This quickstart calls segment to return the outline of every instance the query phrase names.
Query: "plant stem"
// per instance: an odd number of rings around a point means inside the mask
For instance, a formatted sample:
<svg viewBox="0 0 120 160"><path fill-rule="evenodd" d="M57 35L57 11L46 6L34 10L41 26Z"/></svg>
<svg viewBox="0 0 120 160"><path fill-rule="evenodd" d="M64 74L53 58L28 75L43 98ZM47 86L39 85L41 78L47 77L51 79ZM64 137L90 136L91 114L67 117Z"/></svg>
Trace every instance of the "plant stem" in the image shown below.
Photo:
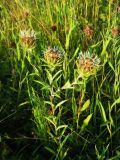
<svg viewBox="0 0 120 160"><path fill-rule="evenodd" d="M79 103L77 114L77 130L79 127L79 121L80 117L81 109L85 95L86 89L86 80L84 80L84 85L82 91L80 92Z"/></svg>

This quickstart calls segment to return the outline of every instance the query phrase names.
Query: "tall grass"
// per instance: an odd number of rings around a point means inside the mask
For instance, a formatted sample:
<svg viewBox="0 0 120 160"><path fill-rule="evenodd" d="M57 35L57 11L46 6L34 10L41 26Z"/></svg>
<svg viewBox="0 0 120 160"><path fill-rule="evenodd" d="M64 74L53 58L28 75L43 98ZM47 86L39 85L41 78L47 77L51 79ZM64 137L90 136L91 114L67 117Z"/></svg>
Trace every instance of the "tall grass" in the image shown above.
<svg viewBox="0 0 120 160"><path fill-rule="evenodd" d="M120 46L119 29L120 21L120 5L118 0L112 1L92 0L79 0L46 0L42 1L34 0L14 0L11 2L2 0L0 3L0 88L0 140L0 159L5 160L11 160L15 159L24 160L28 159L35 160L43 159L60 160L66 159L71 160L97 159L101 160L105 159L110 160L115 160L120 159L120 142L119 138L120 112ZM99 57L100 61L99 68L94 74L88 73L86 74L82 73L82 64L79 69L78 61L80 52L84 55L87 51L92 55ZM23 44L21 37L20 32L26 30L35 31L36 35L34 43L30 42L31 46ZM44 56L51 47L53 51L56 46L61 54L61 58L57 61L53 62Z"/></svg>

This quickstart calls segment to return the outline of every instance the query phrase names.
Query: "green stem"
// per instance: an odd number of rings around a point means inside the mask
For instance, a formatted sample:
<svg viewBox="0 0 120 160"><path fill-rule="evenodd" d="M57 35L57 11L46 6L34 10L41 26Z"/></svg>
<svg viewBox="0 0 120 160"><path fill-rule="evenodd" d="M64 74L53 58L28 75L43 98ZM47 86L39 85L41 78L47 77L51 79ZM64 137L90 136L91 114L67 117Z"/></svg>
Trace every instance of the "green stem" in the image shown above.
<svg viewBox="0 0 120 160"><path fill-rule="evenodd" d="M109 12L108 23L108 27L110 27L111 17L111 8L112 0L109 0Z"/></svg>
<svg viewBox="0 0 120 160"><path fill-rule="evenodd" d="M79 127L79 118L80 120L81 109L85 95L86 89L86 79L84 82L84 86L81 92L80 93L79 101L79 105L77 113L77 130Z"/></svg>

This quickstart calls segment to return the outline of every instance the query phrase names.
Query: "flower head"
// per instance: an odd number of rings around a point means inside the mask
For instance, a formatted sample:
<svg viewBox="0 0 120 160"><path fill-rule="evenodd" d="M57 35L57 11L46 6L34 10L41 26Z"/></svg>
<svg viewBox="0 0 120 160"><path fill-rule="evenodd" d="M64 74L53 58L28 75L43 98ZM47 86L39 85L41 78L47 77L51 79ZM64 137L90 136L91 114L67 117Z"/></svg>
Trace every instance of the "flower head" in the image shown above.
<svg viewBox="0 0 120 160"><path fill-rule="evenodd" d="M113 37L115 37L119 34L119 30L118 27L113 27L111 31Z"/></svg>
<svg viewBox="0 0 120 160"><path fill-rule="evenodd" d="M80 73L81 74L86 76L87 75L88 76L94 74L95 74L96 71L99 66L100 60L96 55L90 55L92 54L88 51L83 53L81 51L77 60L77 66L78 70Z"/></svg>
<svg viewBox="0 0 120 160"><path fill-rule="evenodd" d="M92 27L87 25L86 27L85 25L85 29L84 27L83 31L86 36L86 37L91 38L92 38L93 34L93 30Z"/></svg>
<svg viewBox="0 0 120 160"><path fill-rule="evenodd" d="M21 45L27 48L33 48L35 44L36 36L36 34L34 30L30 31L32 30L24 30L20 31L20 33Z"/></svg>
<svg viewBox="0 0 120 160"><path fill-rule="evenodd" d="M54 33L57 29L57 26L54 24L54 26L53 24L51 28L52 30Z"/></svg>
<svg viewBox="0 0 120 160"><path fill-rule="evenodd" d="M56 62L62 57L63 52L61 51L56 47L53 48L49 47L44 53L44 57L47 62L55 63Z"/></svg>

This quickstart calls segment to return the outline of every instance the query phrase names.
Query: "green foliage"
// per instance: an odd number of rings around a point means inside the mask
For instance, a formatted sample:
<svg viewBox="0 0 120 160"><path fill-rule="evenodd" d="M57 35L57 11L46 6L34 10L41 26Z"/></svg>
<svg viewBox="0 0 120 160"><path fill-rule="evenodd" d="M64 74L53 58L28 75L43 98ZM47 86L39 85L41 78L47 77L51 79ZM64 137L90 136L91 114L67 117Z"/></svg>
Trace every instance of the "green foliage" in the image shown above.
<svg viewBox="0 0 120 160"><path fill-rule="evenodd" d="M32 0L34 1L26 0L1 0L0 3L0 160L28 160L26 159L34 160L46 159L51 160L87 160L95 159L100 160L115 160L120 159L120 97L120 8L120 4L118 0L113 1L91 0L80 1L78 0ZM47 59L45 53L49 53ZM98 63L100 58L100 64Z"/></svg>

